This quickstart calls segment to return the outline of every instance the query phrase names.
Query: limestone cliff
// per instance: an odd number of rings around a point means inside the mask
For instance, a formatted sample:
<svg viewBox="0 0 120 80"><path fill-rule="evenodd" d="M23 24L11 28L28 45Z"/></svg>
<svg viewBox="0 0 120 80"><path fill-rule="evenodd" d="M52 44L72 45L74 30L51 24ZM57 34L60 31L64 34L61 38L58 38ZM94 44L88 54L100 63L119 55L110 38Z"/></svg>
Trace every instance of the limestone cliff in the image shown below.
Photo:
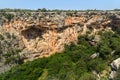
<svg viewBox="0 0 120 80"><path fill-rule="evenodd" d="M21 54L19 55L24 56L25 60L31 60L36 59L40 57L47 57L57 52L60 52L64 50L64 44L69 44L72 42L77 42L77 39L79 35L84 35L88 32L90 32L90 35L93 35L97 33L97 31L104 30L110 30L114 27L111 25L115 24L116 25L120 25L119 19L120 21L120 15L117 13L110 12L106 12L102 11L104 12L82 12L72 13L63 12L59 13L55 12L46 12L40 13L42 12L21 13L14 13L16 12L10 13L9 11L9 14L13 14L15 16L10 20L9 20L3 17L4 21L1 26L0 32L2 35L4 30L5 31L11 34L13 34L17 36L19 36L20 40L23 44L24 48L22 52L19 53Z"/></svg>

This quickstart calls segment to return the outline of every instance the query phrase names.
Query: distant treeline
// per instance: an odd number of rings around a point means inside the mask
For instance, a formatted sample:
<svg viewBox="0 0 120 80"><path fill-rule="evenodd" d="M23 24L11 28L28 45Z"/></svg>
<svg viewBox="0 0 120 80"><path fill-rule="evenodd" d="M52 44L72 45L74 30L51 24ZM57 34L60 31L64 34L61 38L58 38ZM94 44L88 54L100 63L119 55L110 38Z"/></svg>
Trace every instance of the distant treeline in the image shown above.
<svg viewBox="0 0 120 80"><path fill-rule="evenodd" d="M51 9L41 8L40 10L40 8L36 10L28 9L14 9L7 8L3 9L0 9L0 12L25 12L23 11L28 12L56 12L57 11L68 12L81 11L104 11L102 10L93 9L81 10L61 10L57 9L49 10ZM109 11L120 11L120 9L115 9L113 10L106 10Z"/></svg>

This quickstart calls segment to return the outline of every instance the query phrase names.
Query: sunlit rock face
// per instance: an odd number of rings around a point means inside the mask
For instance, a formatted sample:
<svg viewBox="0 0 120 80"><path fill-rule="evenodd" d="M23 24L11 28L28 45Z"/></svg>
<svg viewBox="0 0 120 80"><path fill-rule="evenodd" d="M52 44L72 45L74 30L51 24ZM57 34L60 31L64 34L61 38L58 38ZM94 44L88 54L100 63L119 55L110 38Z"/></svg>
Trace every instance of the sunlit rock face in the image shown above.
<svg viewBox="0 0 120 80"><path fill-rule="evenodd" d="M36 59L40 57L47 57L51 55L57 53L55 52L60 52L64 50L64 44L69 44L72 42L78 43L77 42L78 39L77 39L79 35L84 35L88 32L91 32L88 34L93 35L99 31L104 29L105 30L110 30L114 27L111 25L119 25L120 23L115 21L113 21L116 19L117 20L119 20L120 18L119 14L115 13L107 13L103 11L104 12L76 12L78 13L70 12L72 13L66 12L60 12L62 13L52 12L42 13L36 12L32 12L28 14L29 13L14 13L15 16L9 21L7 20L4 22L0 30L1 35L3 31L9 32L11 34L15 34L15 35L20 37L22 42L23 43L25 48L23 50L20 54L22 57L24 54L25 60L32 60Z"/></svg>

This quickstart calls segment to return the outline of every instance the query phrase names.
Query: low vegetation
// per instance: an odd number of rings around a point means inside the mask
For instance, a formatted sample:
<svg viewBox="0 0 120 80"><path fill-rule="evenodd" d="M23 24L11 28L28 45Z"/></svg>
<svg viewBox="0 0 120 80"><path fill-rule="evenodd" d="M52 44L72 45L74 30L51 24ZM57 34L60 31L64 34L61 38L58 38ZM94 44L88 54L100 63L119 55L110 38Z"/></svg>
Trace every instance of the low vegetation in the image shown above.
<svg viewBox="0 0 120 80"><path fill-rule="evenodd" d="M48 58L44 58L38 59L34 61L28 62L21 65L18 65L14 67L10 70L0 75L0 80L95 80L98 78L97 75L93 74L94 71L97 74L103 74L104 71L109 72L109 65L111 61L120 56L120 37L117 33L101 31L96 35L101 35L100 40L99 42L95 42L95 45L91 45L90 42L91 40L92 42L95 38L95 36L79 36L78 39L78 44L71 43L71 45L65 45L65 50L64 52L55 54ZM108 74L104 74L103 77L99 77L103 80L107 80L108 76ZM99 55L93 58L93 57L90 56L96 53L99 53ZM111 52L116 51L113 53ZM3 39L2 36L1 39ZM116 80L118 80L117 78Z"/></svg>

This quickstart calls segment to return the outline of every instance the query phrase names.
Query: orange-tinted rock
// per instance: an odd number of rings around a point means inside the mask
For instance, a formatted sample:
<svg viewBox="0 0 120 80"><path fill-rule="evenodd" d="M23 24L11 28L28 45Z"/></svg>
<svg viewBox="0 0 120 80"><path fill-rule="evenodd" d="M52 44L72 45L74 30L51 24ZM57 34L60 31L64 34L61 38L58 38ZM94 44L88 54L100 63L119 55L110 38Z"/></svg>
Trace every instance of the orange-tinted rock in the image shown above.
<svg viewBox="0 0 120 80"><path fill-rule="evenodd" d="M27 17L24 18L24 16L19 18L20 19L13 18L11 22L6 22L2 25L4 29L5 30L10 33L13 33L18 36L22 38L21 39L24 45L26 50L31 51L33 52L25 57L29 57L26 59L31 59L36 58L34 59L41 57L47 57L57 52L60 52L64 50L64 44L70 44L71 42L75 42L76 44L79 35L81 34L84 35L86 34L88 30L91 31L91 35L95 34L96 32L100 30L104 27L104 28L108 27L112 27L109 25L108 24L112 23L112 19L109 18L109 15L108 18L104 18L104 16L108 16L106 15L95 14L91 15L87 15L83 13L78 16L73 16L53 14L53 15L50 13L46 14L44 17L45 13L39 13L38 15L34 15ZM36 19L33 17L37 16ZM17 17L19 17L18 15ZM0 31L1 33L1 29ZM22 56L22 53L21 54Z"/></svg>

